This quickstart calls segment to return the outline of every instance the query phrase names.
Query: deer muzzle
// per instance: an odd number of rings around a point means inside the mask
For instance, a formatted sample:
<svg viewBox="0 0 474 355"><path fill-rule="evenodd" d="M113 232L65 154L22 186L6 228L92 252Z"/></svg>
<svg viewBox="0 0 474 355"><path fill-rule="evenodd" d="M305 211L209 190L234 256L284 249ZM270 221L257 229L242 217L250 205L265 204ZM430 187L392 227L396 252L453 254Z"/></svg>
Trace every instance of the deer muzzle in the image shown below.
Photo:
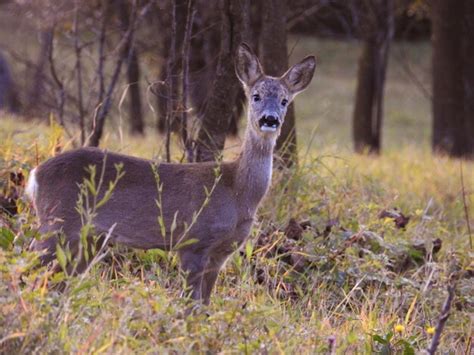
<svg viewBox="0 0 474 355"><path fill-rule="evenodd" d="M259 126L261 131L266 132L276 132L280 125L280 121L278 117L279 116L271 115L263 115L259 120Z"/></svg>

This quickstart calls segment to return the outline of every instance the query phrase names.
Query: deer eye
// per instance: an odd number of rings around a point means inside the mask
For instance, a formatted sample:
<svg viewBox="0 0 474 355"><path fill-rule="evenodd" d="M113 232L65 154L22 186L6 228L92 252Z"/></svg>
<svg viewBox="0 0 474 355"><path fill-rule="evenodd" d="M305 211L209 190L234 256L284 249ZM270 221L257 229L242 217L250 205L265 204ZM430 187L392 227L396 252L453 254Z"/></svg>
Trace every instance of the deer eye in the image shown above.
<svg viewBox="0 0 474 355"><path fill-rule="evenodd" d="M287 99L283 99L281 102L281 104L284 108L288 103L288 100Z"/></svg>
<svg viewBox="0 0 474 355"><path fill-rule="evenodd" d="M258 102L262 100L261 99L260 95L256 94L255 94L251 96L253 97L252 98L254 102Z"/></svg>

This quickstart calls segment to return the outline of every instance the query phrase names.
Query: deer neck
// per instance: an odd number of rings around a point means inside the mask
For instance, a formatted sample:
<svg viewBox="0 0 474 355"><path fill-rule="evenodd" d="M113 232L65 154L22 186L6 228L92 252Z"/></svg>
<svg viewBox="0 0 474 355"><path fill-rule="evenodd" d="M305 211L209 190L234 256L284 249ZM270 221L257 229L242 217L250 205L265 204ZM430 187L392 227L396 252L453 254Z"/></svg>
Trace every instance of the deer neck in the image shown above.
<svg viewBox="0 0 474 355"><path fill-rule="evenodd" d="M237 167L236 192L239 197L244 203L248 205L248 210L253 214L261 200L264 196L270 186L272 173L273 150L276 142L276 138L263 138L256 133L249 127L247 127L243 144L241 154L237 161Z"/></svg>

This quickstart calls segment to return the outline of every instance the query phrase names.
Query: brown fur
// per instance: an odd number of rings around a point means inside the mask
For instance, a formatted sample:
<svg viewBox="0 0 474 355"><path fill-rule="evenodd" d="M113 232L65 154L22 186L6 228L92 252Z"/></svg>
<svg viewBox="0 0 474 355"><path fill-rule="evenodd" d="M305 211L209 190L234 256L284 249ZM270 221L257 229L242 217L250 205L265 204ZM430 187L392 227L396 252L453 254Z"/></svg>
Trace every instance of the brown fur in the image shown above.
<svg viewBox="0 0 474 355"><path fill-rule="evenodd" d="M98 234L112 231L110 241L141 249L159 248L171 249L178 240L197 239L195 243L179 249L181 265L188 274L188 284L191 288L193 298L208 303L210 294L220 269L227 258L236 248L242 245L248 236L259 204L270 186L273 150L279 132L260 132L258 121L268 108L276 112L281 126L286 108L279 107L282 99L292 100L295 95L309 84L314 70L314 57L308 66L295 65L294 70L304 73L300 81L293 77L291 85L287 81L288 74L281 78L265 78L257 59L246 45L240 45L236 69L249 97L257 91L263 100L255 106L250 100L248 119L248 125L241 155L236 161L220 163L158 164L159 181L162 185L161 201L166 233L162 236L158 220L160 211L156 203L158 196L157 184L151 161L90 148L67 152L49 160L38 167L36 173L37 189L34 201L41 224L41 233L61 231L65 234L71 250L78 251L81 220L76 208L79 190L78 185L88 176L85 167L95 165L99 174L105 161L104 188L116 177L115 164L122 163L125 174L119 181L110 200L98 210L93 223ZM34 244L36 250L47 250L43 257L44 264L54 259L57 236ZM220 171L221 177L202 212L192 225L192 216L203 206L206 196L216 182L216 168ZM172 236L170 229L176 214L177 226ZM190 224L189 233L182 235Z"/></svg>

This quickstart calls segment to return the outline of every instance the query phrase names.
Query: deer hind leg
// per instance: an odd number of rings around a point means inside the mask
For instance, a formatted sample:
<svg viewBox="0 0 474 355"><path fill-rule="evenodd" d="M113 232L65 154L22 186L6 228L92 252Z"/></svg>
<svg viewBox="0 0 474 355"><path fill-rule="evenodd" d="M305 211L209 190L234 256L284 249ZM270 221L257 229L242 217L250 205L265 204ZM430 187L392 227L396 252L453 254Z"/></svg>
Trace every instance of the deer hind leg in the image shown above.
<svg viewBox="0 0 474 355"><path fill-rule="evenodd" d="M180 259L181 267L183 271L187 272L186 282L189 289L189 294L191 298L198 301L202 300L202 282L205 271L205 268L208 262L208 258L207 253L201 250L200 251L190 250L184 250L179 253Z"/></svg>
<svg viewBox="0 0 474 355"><path fill-rule="evenodd" d="M34 239L31 243L29 249L33 251L41 252L42 253L39 258L41 265L45 266L49 264L56 259L56 246L59 240L59 235L60 231L49 228L43 226L39 228L39 232L42 236L43 234L53 234L46 239L42 240L38 240Z"/></svg>
<svg viewBox="0 0 474 355"><path fill-rule="evenodd" d="M60 245L62 249L69 251L72 257L72 262L67 265L67 272L70 274L76 274L81 273L86 269L88 264L80 244L79 235L80 227L78 227L72 223L60 223L48 224L44 223L39 229L39 233L43 235L49 234L52 235L43 240L35 240L30 244L30 249L35 251L42 252L40 259L41 265L46 266L56 259L56 254L57 246ZM53 270L54 272L61 271L61 269L58 264ZM87 247L90 251L90 242Z"/></svg>

